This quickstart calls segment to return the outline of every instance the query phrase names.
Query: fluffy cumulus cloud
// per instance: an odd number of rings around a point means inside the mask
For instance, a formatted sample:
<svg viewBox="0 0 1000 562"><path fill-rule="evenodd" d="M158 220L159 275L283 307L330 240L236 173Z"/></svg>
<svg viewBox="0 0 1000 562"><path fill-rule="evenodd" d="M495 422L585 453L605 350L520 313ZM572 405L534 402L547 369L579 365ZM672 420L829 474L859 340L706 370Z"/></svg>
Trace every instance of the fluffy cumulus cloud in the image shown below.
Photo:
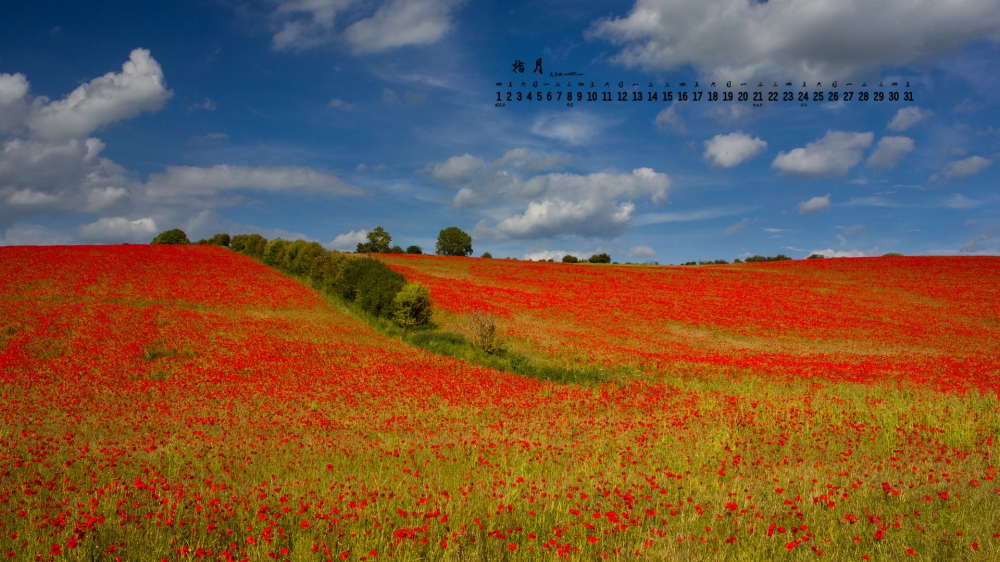
<svg viewBox="0 0 1000 562"><path fill-rule="evenodd" d="M329 248L339 250L349 250L353 251L358 246L356 245L367 241L367 236L368 232L365 228L357 231L354 230L338 235L330 242L325 245Z"/></svg>
<svg viewBox="0 0 1000 562"><path fill-rule="evenodd" d="M111 217L109 218L102 218L92 223L86 224L79 228L79 240L86 242L98 243L115 242L149 242L158 232L155 221L149 217L132 220L122 217Z"/></svg>
<svg viewBox="0 0 1000 562"><path fill-rule="evenodd" d="M344 14L353 15L372 5L358 0L288 0L280 3L272 15L272 20L280 27L271 39L275 50L304 50L335 41L344 41L355 54L378 53L400 47L432 44L441 40L453 27L452 13L463 3L459 0L391 0L379 3L375 12L368 17L359 19L345 25L341 25Z"/></svg>
<svg viewBox="0 0 1000 562"><path fill-rule="evenodd" d="M714 168L729 168L734 167L764 152L767 148L767 142L759 138L755 138L741 132L736 132L726 135L720 134L705 142L705 151L702 157Z"/></svg>
<svg viewBox="0 0 1000 562"><path fill-rule="evenodd" d="M861 161L863 153L873 142L874 136L871 132L864 133L833 131L829 131L822 139L809 143L803 148L796 148L787 153L781 151L772 163L772 167L777 169L783 174L809 178L825 175L842 176Z"/></svg>
<svg viewBox="0 0 1000 562"><path fill-rule="evenodd" d="M677 101L668 107L661 110L653 120L654 125L661 131L669 131L684 132L686 129L685 123L677 108Z"/></svg>
<svg viewBox="0 0 1000 562"><path fill-rule="evenodd" d="M755 77L788 76L821 79L846 78L883 65L900 65L930 59L957 50L965 41L996 37L1000 30L1000 12L996 0L958 0L949 3L932 0L786 0L767 2L740 0L637 0L627 16L600 19L587 32L588 38L606 40L623 48L612 60L623 65L657 72L692 64L704 74L742 80Z"/></svg>
<svg viewBox="0 0 1000 562"><path fill-rule="evenodd" d="M467 153L461 156L454 156L442 163L436 163L429 165L427 169L435 180L448 185L458 185L466 182L484 169L486 165L484 160Z"/></svg>
<svg viewBox="0 0 1000 562"><path fill-rule="evenodd" d="M880 139L875 150L866 161L866 165L870 167L893 168L908 154L914 150L914 142L911 138L903 136L889 136Z"/></svg>
<svg viewBox="0 0 1000 562"><path fill-rule="evenodd" d="M901 132L906 130L932 115L931 110L923 110L915 106L901 108L888 123L887 128L892 131Z"/></svg>
<svg viewBox="0 0 1000 562"><path fill-rule="evenodd" d="M828 209L830 206L830 194L823 196L817 196L803 202L798 205L798 210L801 215L809 214Z"/></svg>
<svg viewBox="0 0 1000 562"><path fill-rule="evenodd" d="M568 201L560 199L547 199L530 202L525 212L502 220L494 228L481 223L474 229L474 234L490 239L527 239L550 238L565 235L574 235L588 237L605 237L612 236L624 230L635 209L635 205L630 202L608 204L594 200Z"/></svg>
<svg viewBox="0 0 1000 562"><path fill-rule="evenodd" d="M940 175L946 178L962 178L976 174L988 167L994 162L992 160L978 156L973 156L962 160L949 162L943 169Z"/></svg>

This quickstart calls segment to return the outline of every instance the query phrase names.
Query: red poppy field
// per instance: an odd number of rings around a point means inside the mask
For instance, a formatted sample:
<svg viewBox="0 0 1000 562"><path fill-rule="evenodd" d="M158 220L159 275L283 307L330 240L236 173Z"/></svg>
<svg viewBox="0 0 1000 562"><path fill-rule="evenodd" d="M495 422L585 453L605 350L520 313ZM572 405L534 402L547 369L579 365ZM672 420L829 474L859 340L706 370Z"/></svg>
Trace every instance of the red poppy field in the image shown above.
<svg viewBox="0 0 1000 562"><path fill-rule="evenodd" d="M398 560L673 559L794 560L821 557L858 560L1000 559L1000 487L995 466L1000 425L1000 258L872 258L677 268L548 264L497 260L391 256L384 260L407 277L430 287L439 324L453 326L465 311L486 310L499 316L513 348L540 361L607 370L610 382L588 386L547 383L435 356L380 334L313 290L245 256L208 246L0 247L0 556L18 560Z"/></svg>

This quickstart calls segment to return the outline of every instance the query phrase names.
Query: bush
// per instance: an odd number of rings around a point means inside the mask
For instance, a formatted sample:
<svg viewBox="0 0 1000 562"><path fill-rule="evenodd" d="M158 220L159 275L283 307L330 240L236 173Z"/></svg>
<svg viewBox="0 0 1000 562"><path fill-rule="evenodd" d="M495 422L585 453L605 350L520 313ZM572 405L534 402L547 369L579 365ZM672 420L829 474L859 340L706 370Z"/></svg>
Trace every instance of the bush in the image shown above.
<svg viewBox="0 0 1000 562"><path fill-rule="evenodd" d="M760 262L765 262L780 261L789 260L793 259L783 254L778 254L777 256L771 257L767 257L759 255L755 255L751 257L746 258L745 261L747 263Z"/></svg>
<svg viewBox="0 0 1000 562"><path fill-rule="evenodd" d="M394 299L406 283L405 278L380 261L370 257L360 257L346 260L341 266L339 273L333 284L333 289L345 299L356 302L361 309L375 316L392 317Z"/></svg>
<svg viewBox="0 0 1000 562"><path fill-rule="evenodd" d="M891 253L884 254L883 257L901 257L904 255L903 254L896 252L889 252Z"/></svg>
<svg viewBox="0 0 1000 562"><path fill-rule="evenodd" d="M744 262L739 258L737 258L733 260L734 265L735 264L739 264Z"/></svg>
<svg viewBox="0 0 1000 562"><path fill-rule="evenodd" d="M806 259L824 259L825 257L823 254L815 253L809 255Z"/></svg>
<svg viewBox="0 0 1000 562"><path fill-rule="evenodd" d="M403 248L398 245L396 245L388 249L386 253L393 254L403 254L404 252Z"/></svg>
<svg viewBox="0 0 1000 562"><path fill-rule="evenodd" d="M487 259L492 259L493 256L492 256L490 252L484 252L481 257Z"/></svg>
<svg viewBox="0 0 1000 562"><path fill-rule="evenodd" d="M406 253L408 254L412 254L419 255L423 253L421 247L417 245L412 245L406 248Z"/></svg>
<svg viewBox="0 0 1000 562"><path fill-rule="evenodd" d="M404 328L411 328L428 324L431 317L431 301L429 295L429 289L423 285L414 282L406 285L398 292L393 300L393 311L392 316L395 323Z"/></svg>
<svg viewBox="0 0 1000 562"><path fill-rule="evenodd" d="M159 233L151 242L151 244L169 244L173 245L180 244L189 244L191 243L184 231L177 229L172 229Z"/></svg>
<svg viewBox="0 0 1000 562"><path fill-rule="evenodd" d="M476 311L464 316L462 320L462 327L468 335L470 343L476 348L490 354L497 354L503 351L504 343L502 335L493 315L486 312Z"/></svg>
<svg viewBox="0 0 1000 562"><path fill-rule="evenodd" d="M449 227L440 231L436 246L436 251L437 255L453 256L467 256L473 253L472 244L472 237L457 227Z"/></svg>
<svg viewBox="0 0 1000 562"><path fill-rule="evenodd" d="M580 261L576 256L570 255L564 255L561 261L564 263L577 263Z"/></svg>
<svg viewBox="0 0 1000 562"><path fill-rule="evenodd" d="M337 277L342 263L345 258L344 253L333 251L328 251L314 257L309 268L308 275L310 279L325 289L330 288Z"/></svg>
<svg viewBox="0 0 1000 562"><path fill-rule="evenodd" d="M245 255L259 259L262 259L268 243L267 239L258 234L251 234L249 235L238 235L232 238L230 246L232 250Z"/></svg>
<svg viewBox="0 0 1000 562"><path fill-rule="evenodd" d="M606 264L612 262L610 255L606 253L602 253L600 254L596 254L591 256L588 260L591 263L602 263Z"/></svg>

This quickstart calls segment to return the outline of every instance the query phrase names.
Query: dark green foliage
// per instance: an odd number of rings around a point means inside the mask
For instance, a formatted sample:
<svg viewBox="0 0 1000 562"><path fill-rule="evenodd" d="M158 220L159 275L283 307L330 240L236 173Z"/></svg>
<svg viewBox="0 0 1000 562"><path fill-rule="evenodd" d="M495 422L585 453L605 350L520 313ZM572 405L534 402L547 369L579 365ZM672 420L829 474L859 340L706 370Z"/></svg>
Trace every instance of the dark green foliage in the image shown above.
<svg viewBox="0 0 1000 562"><path fill-rule="evenodd" d="M403 248L398 245L396 245L392 247L385 253L394 254L403 254L404 252Z"/></svg>
<svg viewBox="0 0 1000 562"><path fill-rule="evenodd" d="M467 256L473 253L472 242L472 237L457 227L452 226L440 231L436 246L436 251L437 255L452 256Z"/></svg>
<svg viewBox="0 0 1000 562"><path fill-rule="evenodd" d="M421 247L417 245L412 245L406 248L406 253L408 254L412 254L419 255L423 253Z"/></svg>
<svg viewBox="0 0 1000 562"><path fill-rule="evenodd" d="M735 264L739 264L744 262L739 258L735 258L733 262Z"/></svg>
<svg viewBox="0 0 1000 562"><path fill-rule="evenodd" d="M729 263L725 260L721 259L716 259L718 260L713 260L703 261L699 260L697 265L720 265L727 264Z"/></svg>
<svg viewBox="0 0 1000 562"><path fill-rule="evenodd" d="M771 257L767 257L759 255L755 255L751 257L746 258L745 261L747 263L760 262L765 262L782 261L789 260L793 259L783 254L778 254L777 256Z"/></svg>
<svg viewBox="0 0 1000 562"><path fill-rule="evenodd" d="M368 242L357 244L356 253L389 253L392 239L388 232L382 226L378 226L372 231L367 234Z"/></svg>
<svg viewBox="0 0 1000 562"><path fill-rule="evenodd" d="M685 262L681 264L686 266L689 265L698 265L697 262L693 261L688 261L690 262Z"/></svg>
<svg viewBox="0 0 1000 562"><path fill-rule="evenodd" d="M151 244L189 244L191 243L186 234L181 229L172 229L170 230L164 231L157 235L151 242Z"/></svg>
<svg viewBox="0 0 1000 562"><path fill-rule="evenodd" d="M896 252L889 252L891 253L884 254L883 258L884 257L901 257L904 255L903 254Z"/></svg>
<svg viewBox="0 0 1000 562"><path fill-rule="evenodd" d="M267 239L258 234L252 234L248 235L243 234L232 237L230 247L232 250L245 255L259 259L263 259L264 253L268 243Z"/></svg>
<svg viewBox="0 0 1000 562"><path fill-rule="evenodd" d="M561 261L564 263L577 263L580 261L576 256L570 255L564 255Z"/></svg>
<svg viewBox="0 0 1000 562"><path fill-rule="evenodd" d="M806 259L824 259L825 257L823 254L815 253L809 255Z"/></svg>
<svg viewBox="0 0 1000 562"><path fill-rule="evenodd" d="M318 243L299 240L292 242L280 239L276 239L267 244L263 259L264 263L292 275L311 275L314 263L319 257L330 253Z"/></svg>
<svg viewBox="0 0 1000 562"><path fill-rule="evenodd" d="M366 257L347 259L341 265L340 272L333 284L334 291L347 300L356 302L362 310L376 316L391 317L394 311L394 299L406 283L405 278L377 259Z"/></svg>
<svg viewBox="0 0 1000 562"><path fill-rule="evenodd" d="M488 259L492 259L493 256L492 256L490 252L484 252L481 257L481 258Z"/></svg>
<svg viewBox="0 0 1000 562"><path fill-rule="evenodd" d="M600 263L607 264L612 262L611 258L609 254L605 253L597 254L591 256L588 260L590 263L594 263L596 264Z"/></svg>
<svg viewBox="0 0 1000 562"><path fill-rule="evenodd" d="M228 247L231 241L230 235L226 233L215 234L211 239L202 239L197 242L197 244L202 245L214 245Z"/></svg>
<svg viewBox="0 0 1000 562"><path fill-rule="evenodd" d="M318 255L312 260L308 274L311 280L321 287L326 288L332 287L333 282L339 273L340 267L345 258L344 254L336 251L329 251Z"/></svg>

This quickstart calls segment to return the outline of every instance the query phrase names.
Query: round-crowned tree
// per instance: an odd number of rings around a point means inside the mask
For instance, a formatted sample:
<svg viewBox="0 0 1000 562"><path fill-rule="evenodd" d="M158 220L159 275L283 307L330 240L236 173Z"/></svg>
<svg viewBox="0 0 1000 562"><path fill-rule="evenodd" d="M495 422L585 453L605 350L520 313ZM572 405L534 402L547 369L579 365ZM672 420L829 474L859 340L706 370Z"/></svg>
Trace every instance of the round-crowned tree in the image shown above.
<svg viewBox="0 0 1000 562"><path fill-rule="evenodd" d="M472 237L457 227L452 226L440 231L436 246L436 254L448 256L467 256L472 254Z"/></svg>
<svg viewBox="0 0 1000 562"><path fill-rule="evenodd" d="M180 229L173 229L164 231L157 235L151 242L151 244L190 244L190 241L186 235L186 233Z"/></svg>

